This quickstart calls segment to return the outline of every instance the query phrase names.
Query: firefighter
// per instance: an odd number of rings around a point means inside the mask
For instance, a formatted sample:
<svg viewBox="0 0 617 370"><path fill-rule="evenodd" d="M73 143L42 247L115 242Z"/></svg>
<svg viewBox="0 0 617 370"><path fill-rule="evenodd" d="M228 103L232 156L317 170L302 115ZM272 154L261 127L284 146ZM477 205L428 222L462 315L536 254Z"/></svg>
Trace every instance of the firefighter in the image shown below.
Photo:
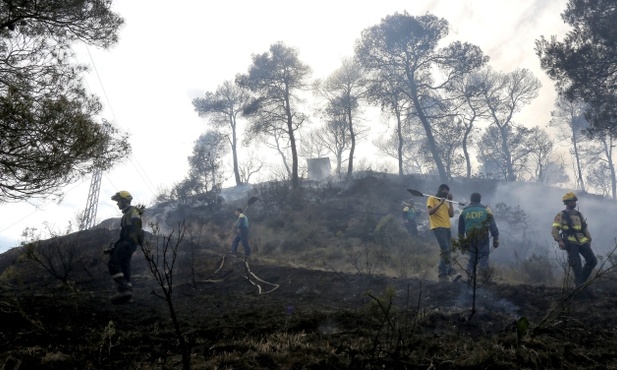
<svg viewBox="0 0 617 370"><path fill-rule="evenodd" d="M117 288L117 293L110 298L114 303L126 302L130 302L132 298L131 269L131 258L138 245L143 245L142 214L142 210L135 206L131 206L132 196L128 191L119 191L110 198L116 202L118 207L122 212L120 237L106 253L110 254L108 265L109 272Z"/></svg>
<svg viewBox="0 0 617 370"><path fill-rule="evenodd" d="M249 257L251 253L248 237L249 233L249 223L248 219L241 208L237 208L235 212L238 218L234 226L236 230L236 235L232 242L231 253L236 254L239 243L241 242L244 250L245 257Z"/></svg>
<svg viewBox="0 0 617 370"><path fill-rule="evenodd" d="M470 197L471 203L463 209L459 217L458 224L458 231L460 243L468 252L467 274L471 280L475 279L478 267L481 276L489 277L489 261L490 247L489 243L491 235L493 239L493 247L497 248L499 244L499 232L490 208L480 203L481 201L481 194L477 193L472 193Z"/></svg>
<svg viewBox="0 0 617 370"><path fill-rule="evenodd" d="M577 196L574 192L569 192L564 195L562 199L565 205L565 209L557 214L554 219L552 226L552 235L561 250L565 250L568 254L568 260L574 275L575 285L580 286L586 282L597 263L597 259L591 248L591 237L586 220L580 212L576 210L577 202ZM585 259L585 263L582 267L581 255Z"/></svg>
<svg viewBox="0 0 617 370"><path fill-rule="evenodd" d="M416 219L418 215L418 210L414 207L414 202L411 198L408 203L404 203L405 206L402 212L402 216L404 224L410 236L417 236L418 232Z"/></svg>

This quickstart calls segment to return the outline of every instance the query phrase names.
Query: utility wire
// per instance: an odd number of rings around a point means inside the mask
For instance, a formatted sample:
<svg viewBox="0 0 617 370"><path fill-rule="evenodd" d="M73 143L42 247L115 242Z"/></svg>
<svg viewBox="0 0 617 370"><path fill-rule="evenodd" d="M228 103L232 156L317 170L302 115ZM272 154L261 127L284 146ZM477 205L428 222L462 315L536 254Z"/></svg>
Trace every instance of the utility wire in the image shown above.
<svg viewBox="0 0 617 370"><path fill-rule="evenodd" d="M146 172L140 164L135 155L132 154L128 157L131 163L142 180L153 196L157 195L156 194L155 187L149 177L148 177ZM96 75L102 90L110 111L115 122L119 122L116 116L101 79L97 69L93 58L87 45L85 45L88 54L94 71Z"/></svg>

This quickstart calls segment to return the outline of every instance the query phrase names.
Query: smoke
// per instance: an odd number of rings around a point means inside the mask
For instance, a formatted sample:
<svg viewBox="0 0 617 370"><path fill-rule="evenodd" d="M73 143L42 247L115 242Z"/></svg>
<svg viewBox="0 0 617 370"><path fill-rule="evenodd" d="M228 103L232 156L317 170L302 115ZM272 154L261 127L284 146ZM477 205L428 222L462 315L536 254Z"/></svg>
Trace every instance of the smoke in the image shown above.
<svg viewBox="0 0 617 370"><path fill-rule="evenodd" d="M525 241L524 245L511 246L502 243L490 256L493 261L507 261L513 259L515 252L521 260L527 258L534 254L553 256L557 250L557 245L554 241L551 234L552 223L555 216L565 208L561 197L572 189L553 188L533 183L507 182L495 182L492 188L485 183L482 190L478 190L478 183L471 186L463 184L460 189L453 190L457 192L465 191L467 199L472 192L477 191L482 194L482 203L494 210L498 203L503 203L515 210L517 206L527 216L524 225L512 224L503 219L496 217L497 225L501 234L508 239ZM593 239L592 248L596 255L605 256L613 250L616 244L617 230L614 221L617 217L617 208L612 200L591 194L577 193L578 200L577 207L587 221L589 229ZM454 227L459 219L453 219Z"/></svg>

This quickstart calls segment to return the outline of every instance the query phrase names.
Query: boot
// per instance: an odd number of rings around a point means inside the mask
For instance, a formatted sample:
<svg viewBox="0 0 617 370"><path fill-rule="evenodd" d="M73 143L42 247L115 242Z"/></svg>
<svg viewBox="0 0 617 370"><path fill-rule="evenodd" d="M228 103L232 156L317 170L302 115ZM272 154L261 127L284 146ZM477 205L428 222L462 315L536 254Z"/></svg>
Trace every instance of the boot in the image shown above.
<svg viewBox="0 0 617 370"><path fill-rule="evenodd" d="M130 301L132 297L132 284L126 281L123 276L118 276L114 278L114 280L117 289L117 293L113 295L110 299L115 302L118 301Z"/></svg>

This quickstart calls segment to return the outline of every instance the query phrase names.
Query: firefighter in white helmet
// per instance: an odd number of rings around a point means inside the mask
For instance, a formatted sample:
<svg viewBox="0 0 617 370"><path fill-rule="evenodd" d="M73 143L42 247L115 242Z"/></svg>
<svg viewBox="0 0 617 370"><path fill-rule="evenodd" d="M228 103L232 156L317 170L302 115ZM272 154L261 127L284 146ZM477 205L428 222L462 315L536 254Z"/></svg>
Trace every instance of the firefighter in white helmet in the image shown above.
<svg viewBox="0 0 617 370"><path fill-rule="evenodd" d="M131 206L132 196L128 191L119 191L110 198L116 202L118 207L122 212L120 238L114 243L112 248L107 251L110 255L108 266L109 272L117 288L117 293L111 297L113 302L130 302L132 298L131 269L131 258L137 247L143 243L142 218L141 220L142 210L135 206Z"/></svg>

